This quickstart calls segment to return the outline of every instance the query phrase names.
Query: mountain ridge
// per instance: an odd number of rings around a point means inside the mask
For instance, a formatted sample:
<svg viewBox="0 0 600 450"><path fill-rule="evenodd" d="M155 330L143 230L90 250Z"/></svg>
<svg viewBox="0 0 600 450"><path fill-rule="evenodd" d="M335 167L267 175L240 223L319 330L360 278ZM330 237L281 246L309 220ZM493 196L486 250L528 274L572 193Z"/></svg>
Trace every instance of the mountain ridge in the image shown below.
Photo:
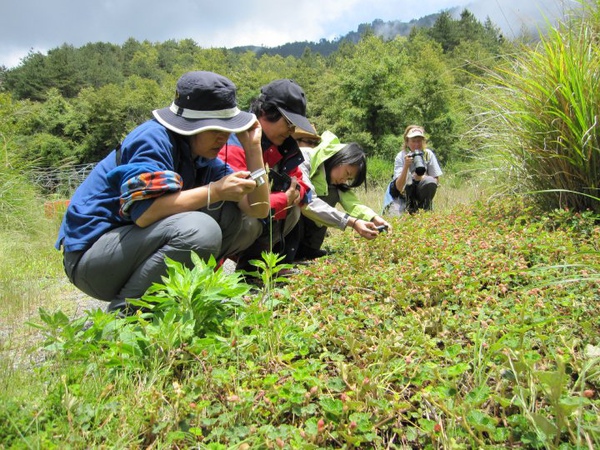
<svg viewBox="0 0 600 450"><path fill-rule="evenodd" d="M380 19L373 20L370 24L366 23L360 24L355 31L350 31L345 35L332 40L322 39L318 42L310 41L296 41L273 47L258 46L252 45L231 47L230 50L240 54L251 50L259 56L264 54L269 55L279 55L283 57L292 56L299 58L307 49L314 53L318 53L323 56L327 56L336 51L343 42L357 43L363 35L371 30L376 36L380 36L386 39L392 39L397 36L408 36L414 27L425 28L430 28L442 13L439 12L405 22L399 20L389 21L384 21ZM454 15L460 9L457 7L444 10Z"/></svg>

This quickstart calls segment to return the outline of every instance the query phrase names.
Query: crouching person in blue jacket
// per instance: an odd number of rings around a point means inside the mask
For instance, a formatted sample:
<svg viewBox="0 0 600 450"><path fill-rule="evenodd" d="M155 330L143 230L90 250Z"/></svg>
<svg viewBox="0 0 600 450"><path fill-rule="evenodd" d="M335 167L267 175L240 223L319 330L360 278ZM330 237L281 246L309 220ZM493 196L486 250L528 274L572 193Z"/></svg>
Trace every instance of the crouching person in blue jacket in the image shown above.
<svg viewBox="0 0 600 450"><path fill-rule="evenodd" d="M63 250L65 271L70 281L83 292L94 298L108 302L108 311L118 310L126 314L131 312L126 299L140 298L151 285L166 274L165 256L190 266L192 250L204 259L226 257L240 230L242 212L252 217L265 218L269 211L268 183L260 183L248 177L251 172L264 168L261 145L262 128L253 114L240 111L237 106L235 85L227 78L215 73L197 71L184 74L177 82L175 99L169 107L153 111L154 118L135 128L114 151L97 164L72 197L62 222L55 248ZM218 152L232 133L236 133L246 153L247 170L234 172L229 166L217 158Z"/></svg>

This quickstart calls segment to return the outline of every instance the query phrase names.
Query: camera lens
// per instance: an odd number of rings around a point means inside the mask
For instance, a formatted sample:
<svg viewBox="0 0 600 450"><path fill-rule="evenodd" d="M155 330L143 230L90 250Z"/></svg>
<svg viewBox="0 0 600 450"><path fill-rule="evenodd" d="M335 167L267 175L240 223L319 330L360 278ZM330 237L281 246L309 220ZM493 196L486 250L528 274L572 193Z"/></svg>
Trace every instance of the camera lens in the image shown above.
<svg viewBox="0 0 600 450"><path fill-rule="evenodd" d="M413 164L415 173L420 176L424 175L426 171L426 166L425 166L423 158L422 153L415 153L413 157Z"/></svg>

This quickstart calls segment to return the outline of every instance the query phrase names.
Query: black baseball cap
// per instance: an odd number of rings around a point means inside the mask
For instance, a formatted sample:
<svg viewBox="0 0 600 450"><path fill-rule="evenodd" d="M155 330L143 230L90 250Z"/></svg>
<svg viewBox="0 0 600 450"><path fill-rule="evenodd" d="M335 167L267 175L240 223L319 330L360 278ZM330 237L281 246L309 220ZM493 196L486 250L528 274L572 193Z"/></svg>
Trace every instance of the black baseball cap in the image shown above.
<svg viewBox="0 0 600 450"><path fill-rule="evenodd" d="M293 80L289 79L278 79L266 85L261 88L261 97L264 102L274 104L282 114L292 123L297 127L311 134L318 134L306 117L306 99L305 94L301 87Z"/></svg>

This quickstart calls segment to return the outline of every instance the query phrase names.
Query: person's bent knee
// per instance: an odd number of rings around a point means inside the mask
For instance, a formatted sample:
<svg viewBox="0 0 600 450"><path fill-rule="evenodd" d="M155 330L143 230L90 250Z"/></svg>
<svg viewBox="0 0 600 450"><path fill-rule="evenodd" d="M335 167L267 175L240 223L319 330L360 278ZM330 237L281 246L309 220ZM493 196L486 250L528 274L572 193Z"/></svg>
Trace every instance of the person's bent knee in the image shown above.
<svg viewBox="0 0 600 450"><path fill-rule="evenodd" d="M418 196L420 201L433 199L437 191L438 183L436 179L430 176L426 176L420 181L418 189Z"/></svg>
<svg viewBox="0 0 600 450"><path fill-rule="evenodd" d="M243 215L241 221L241 229L235 240L231 245L230 250L231 255L242 252L248 248L258 240L262 233L264 228L263 223L261 220L245 215Z"/></svg>
<svg viewBox="0 0 600 450"><path fill-rule="evenodd" d="M194 211L174 215L164 220L169 223L164 224L169 227L171 236L168 245L174 248L185 250L191 250L203 256L213 255L217 256L221 250L222 238L222 233L219 224L212 217L202 212Z"/></svg>

